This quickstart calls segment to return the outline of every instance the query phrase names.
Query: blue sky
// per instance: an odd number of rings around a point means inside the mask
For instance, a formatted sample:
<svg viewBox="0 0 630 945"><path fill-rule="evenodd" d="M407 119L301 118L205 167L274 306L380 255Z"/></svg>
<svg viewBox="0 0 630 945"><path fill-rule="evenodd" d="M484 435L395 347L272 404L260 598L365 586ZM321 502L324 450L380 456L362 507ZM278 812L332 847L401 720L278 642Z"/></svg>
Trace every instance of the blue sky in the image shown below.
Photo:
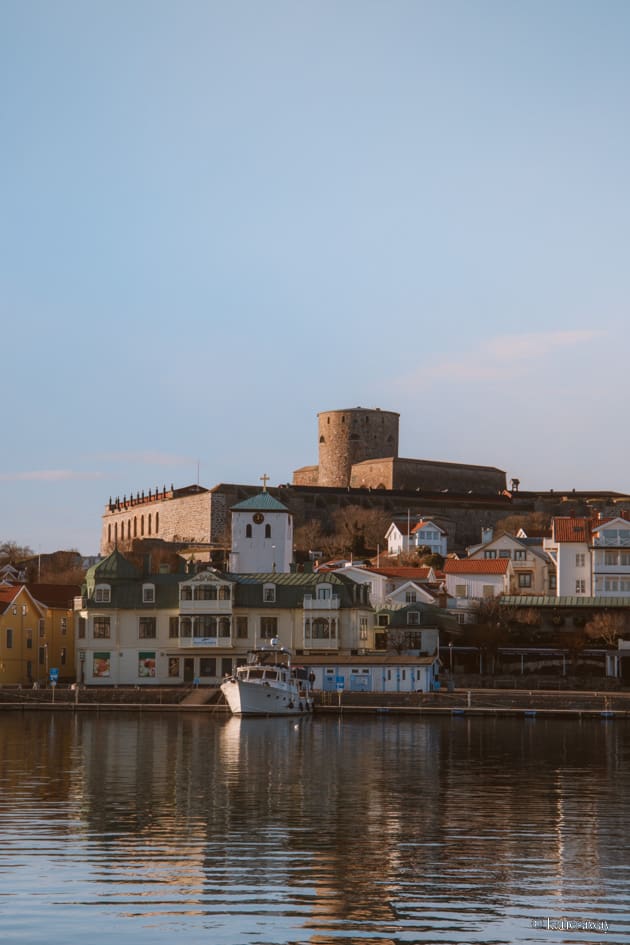
<svg viewBox="0 0 630 945"><path fill-rule="evenodd" d="M98 549L101 513L109 496L194 482L254 482L267 471L273 484L290 481L293 469L317 461L317 411L362 405L401 412L400 455L500 466L525 489L580 488L630 490L626 405L630 398L627 358L629 329L630 3L477 1L291 2L4 0L0 9L0 111L2 131L0 265L4 398L3 448L0 466L0 537L44 551L77 546L85 555Z"/></svg>

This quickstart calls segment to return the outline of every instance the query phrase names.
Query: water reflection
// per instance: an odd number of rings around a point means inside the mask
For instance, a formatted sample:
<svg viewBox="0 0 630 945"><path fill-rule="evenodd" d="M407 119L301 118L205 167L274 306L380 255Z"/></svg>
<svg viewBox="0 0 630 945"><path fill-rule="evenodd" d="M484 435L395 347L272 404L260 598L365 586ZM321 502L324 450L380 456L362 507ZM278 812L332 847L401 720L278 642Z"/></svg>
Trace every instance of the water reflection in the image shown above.
<svg viewBox="0 0 630 945"><path fill-rule="evenodd" d="M532 928L532 919L567 917L608 921L607 942L630 943L628 896L630 862L624 842L630 784L630 736L623 722L467 719L225 719L210 715L4 714L0 718L0 920L4 943L52 941L76 942L110 942L114 934L135 942L299 943L506 942L549 941L550 931ZM600 942L602 936L567 932L561 941Z"/></svg>

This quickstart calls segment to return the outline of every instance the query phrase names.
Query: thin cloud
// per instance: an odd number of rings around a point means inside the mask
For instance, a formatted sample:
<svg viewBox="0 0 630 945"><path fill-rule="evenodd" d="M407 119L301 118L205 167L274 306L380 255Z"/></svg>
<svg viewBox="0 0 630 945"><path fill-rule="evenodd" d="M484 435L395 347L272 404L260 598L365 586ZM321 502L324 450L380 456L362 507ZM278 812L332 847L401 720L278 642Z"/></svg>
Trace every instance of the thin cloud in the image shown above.
<svg viewBox="0 0 630 945"><path fill-rule="evenodd" d="M484 341L476 348L470 350L461 356L439 360L432 365L424 365L422 374L413 379L418 382L428 376L453 381L472 381L499 380L527 374L541 358L554 351L589 342L605 333L597 330L574 330L499 336Z"/></svg>
<svg viewBox="0 0 630 945"><path fill-rule="evenodd" d="M97 472L82 472L70 470L35 470L31 471L27 471L7 473L0 473L0 481L29 481L56 482L74 480L93 480L103 478L103 473Z"/></svg>

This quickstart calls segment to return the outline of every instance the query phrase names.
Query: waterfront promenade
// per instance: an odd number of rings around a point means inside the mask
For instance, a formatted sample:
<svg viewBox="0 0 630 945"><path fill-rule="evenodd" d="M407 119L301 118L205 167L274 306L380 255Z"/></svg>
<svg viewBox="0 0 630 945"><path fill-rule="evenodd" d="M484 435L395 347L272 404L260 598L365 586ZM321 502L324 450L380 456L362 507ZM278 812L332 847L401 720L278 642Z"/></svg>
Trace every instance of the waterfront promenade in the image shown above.
<svg viewBox="0 0 630 945"><path fill-rule="evenodd" d="M315 714L330 715L342 713L360 714L489 716L603 718L630 720L630 691L569 690L458 688L453 690L428 693L370 693L345 691L341 693L316 693ZM110 711L115 710L197 712L223 714L229 711L219 691L211 688L191 689L167 688L151 689L90 687L79 690L63 689L54 690L0 689L0 711Z"/></svg>

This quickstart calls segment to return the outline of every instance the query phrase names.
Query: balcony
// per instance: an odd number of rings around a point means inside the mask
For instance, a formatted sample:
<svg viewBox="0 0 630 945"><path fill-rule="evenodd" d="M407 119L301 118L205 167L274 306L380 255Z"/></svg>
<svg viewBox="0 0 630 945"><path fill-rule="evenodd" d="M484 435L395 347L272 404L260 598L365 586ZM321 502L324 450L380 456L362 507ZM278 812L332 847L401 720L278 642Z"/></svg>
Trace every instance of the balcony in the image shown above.
<svg viewBox="0 0 630 945"><path fill-rule="evenodd" d="M180 614L191 615L207 614L231 616L232 612L232 600L190 600L180 599L179 604Z"/></svg>
<svg viewBox="0 0 630 945"><path fill-rule="evenodd" d="M326 598L315 598L311 595L305 595L303 605L305 610L319 610L323 611L338 610L340 607L340 598L336 595Z"/></svg>
<svg viewBox="0 0 630 945"><path fill-rule="evenodd" d="M315 651L319 652L323 651L330 652L337 652L339 648L339 642L337 638L308 638L304 637L303 643L301 647L306 651L314 652Z"/></svg>

